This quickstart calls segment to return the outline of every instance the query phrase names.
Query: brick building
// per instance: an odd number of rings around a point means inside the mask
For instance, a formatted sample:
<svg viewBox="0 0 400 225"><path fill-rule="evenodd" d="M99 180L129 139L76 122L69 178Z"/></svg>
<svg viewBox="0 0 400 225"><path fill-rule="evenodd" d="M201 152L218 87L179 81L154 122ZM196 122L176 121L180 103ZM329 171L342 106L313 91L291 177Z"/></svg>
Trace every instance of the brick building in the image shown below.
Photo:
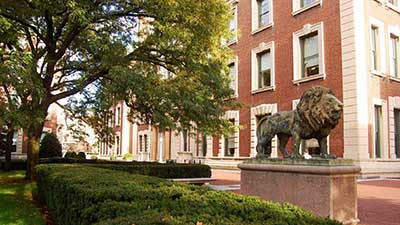
<svg viewBox="0 0 400 225"><path fill-rule="evenodd" d="M211 165L234 166L243 160L256 155L256 121L263 116L277 112L294 109L302 93L312 86L319 85L331 88L339 99L344 102L344 111L342 119L329 137L328 146L329 152L340 157L354 159L362 168L362 172L367 175L380 174L400 174L400 65L399 61L400 13L400 2L392 0L328 0L230 0L234 17L230 23L230 30L237 35L226 42L236 54L229 64L232 81L232 87L235 91L237 100L248 106L236 111L227 111L225 116L241 129L229 137L205 137L201 135L189 136L188 132L160 131L155 126L145 125L129 125L127 141L122 137L118 141L129 143L126 152L131 152L136 159L164 161L170 159L180 161L199 160ZM314 139L302 142L302 149L318 153L318 145ZM273 140L273 156L277 156L277 140Z"/></svg>

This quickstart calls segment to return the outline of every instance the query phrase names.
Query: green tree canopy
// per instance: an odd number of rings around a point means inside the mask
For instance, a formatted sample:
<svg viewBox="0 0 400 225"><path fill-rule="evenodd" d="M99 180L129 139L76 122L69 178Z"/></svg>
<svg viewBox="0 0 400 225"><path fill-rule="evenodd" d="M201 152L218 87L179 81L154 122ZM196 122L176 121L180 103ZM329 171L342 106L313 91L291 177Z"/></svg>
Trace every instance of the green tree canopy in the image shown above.
<svg viewBox="0 0 400 225"><path fill-rule="evenodd" d="M229 100L231 93L226 65L229 55L227 47L221 46L221 39L229 36L228 25L231 14L230 9L225 0L54 0L14 0L12 1L0 1L1 45L1 86L7 86L19 104L19 108L23 118L30 118L23 123L29 139L27 176L31 176L31 171L38 157L39 140L49 105L60 100L82 92L89 86L103 85L112 100L124 99L132 109L131 116L165 126L187 126L194 124L198 128L208 132L219 132L225 129L228 123L221 119L225 108L233 106ZM163 80L158 72L160 66L173 74L173 78Z"/></svg>

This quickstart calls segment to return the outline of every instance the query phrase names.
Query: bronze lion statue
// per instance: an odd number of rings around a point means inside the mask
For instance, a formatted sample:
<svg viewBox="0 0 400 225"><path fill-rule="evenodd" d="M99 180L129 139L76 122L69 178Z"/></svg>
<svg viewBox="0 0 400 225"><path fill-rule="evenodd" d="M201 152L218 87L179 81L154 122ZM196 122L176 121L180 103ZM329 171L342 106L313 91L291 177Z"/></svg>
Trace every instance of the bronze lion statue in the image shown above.
<svg viewBox="0 0 400 225"><path fill-rule="evenodd" d="M279 142L279 149L284 157L302 158L299 149L302 139L305 140L313 138L317 139L320 147L322 159L330 157L327 153L327 137L331 131L339 122L343 108L343 104L338 100L330 89L319 86L315 86L304 92L295 110L291 111L285 111L264 117L257 123L257 135L258 141L256 149L257 151L257 158L266 158L271 156L271 142L273 137L277 135ZM291 156L285 148L290 137L293 139L293 149Z"/></svg>

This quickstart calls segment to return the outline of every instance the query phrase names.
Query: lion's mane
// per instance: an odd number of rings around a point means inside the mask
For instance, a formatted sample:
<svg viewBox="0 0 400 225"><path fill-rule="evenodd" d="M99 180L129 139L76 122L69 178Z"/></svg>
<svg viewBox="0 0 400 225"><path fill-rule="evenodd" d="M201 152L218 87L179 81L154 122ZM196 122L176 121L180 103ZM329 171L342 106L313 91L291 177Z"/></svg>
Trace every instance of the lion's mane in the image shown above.
<svg viewBox="0 0 400 225"><path fill-rule="evenodd" d="M333 92L329 89L324 87L319 86L315 86L304 92L298 104L296 109L299 116L301 120L301 122L305 123L315 131L318 131L323 128L328 127L332 127L336 126L339 120L340 116L337 117L337 119L332 119L332 115L336 113L340 113L342 107L342 103L335 97Z"/></svg>

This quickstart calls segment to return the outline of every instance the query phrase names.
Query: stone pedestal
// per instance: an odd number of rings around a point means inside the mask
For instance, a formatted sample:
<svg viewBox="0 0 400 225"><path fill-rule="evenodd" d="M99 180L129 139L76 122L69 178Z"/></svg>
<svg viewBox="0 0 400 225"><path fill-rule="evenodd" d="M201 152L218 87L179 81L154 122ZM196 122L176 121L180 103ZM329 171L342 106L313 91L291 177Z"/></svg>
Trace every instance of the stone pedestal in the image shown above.
<svg viewBox="0 0 400 225"><path fill-rule="evenodd" d="M335 159L337 160L319 159L303 160L281 159L269 159L264 161L253 160L240 164L241 174L241 192L244 194L258 196L266 200L281 202L288 202L306 209L310 210L319 216L335 219L345 224L357 224L359 221L357 217L357 186L356 179L360 171L360 167L354 165L351 160Z"/></svg>

